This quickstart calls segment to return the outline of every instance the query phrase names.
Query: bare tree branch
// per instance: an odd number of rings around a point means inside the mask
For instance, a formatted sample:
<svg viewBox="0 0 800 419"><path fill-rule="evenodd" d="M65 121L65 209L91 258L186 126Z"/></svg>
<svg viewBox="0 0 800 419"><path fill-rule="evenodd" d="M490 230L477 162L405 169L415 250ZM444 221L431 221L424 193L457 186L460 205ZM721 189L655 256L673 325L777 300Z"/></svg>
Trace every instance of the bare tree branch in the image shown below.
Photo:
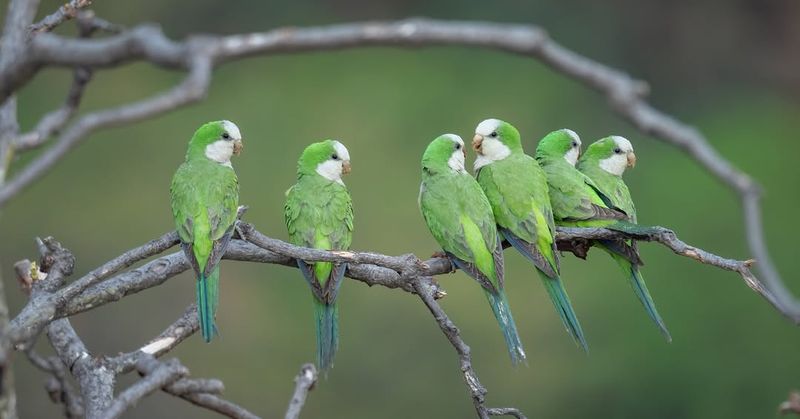
<svg viewBox="0 0 800 419"><path fill-rule="evenodd" d="M793 318L790 312L786 311L769 290L755 276L749 268L756 262L752 259L742 261L725 258L687 244L679 239L674 231L661 227L649 227L646 232L638 233L628 233L602 228L572 228L558 227L557 241L570 243L575 240L600 239L634 239L640 241L658 242L670 249L676 254L693 259L701 263L717 267L722 269L739 273L747 286L764 298L780 312L789 319Z"/></svg>
<svg viewBox="0 0 800 419"><path fill-rule="evenodd" d="M64 317L89 310L147 288L159 285L170 278L190 268L182 253L174 253L158 258L130 271L119 273L122 269L175 246L178 242L177 233L171 232L122 254L68 285L64 282L74 266L74 257L51 237L38 242L42 255L41 270L29 263L17 264L21 276L35 274L36 278L24 278L21 282L30 287L31 300L18 316L11 321L8 333L4 334L6 347L29 347L41 328L47 326L48 336L61 361L78 381L87 417L114 416L123 412L144 394L160 387L195 404L238 417L253 417L248 412L207 392L190 392L187 388L196 388L205 384L174 381L177 387L155 386L160 380L141 384L113 403L113 389L116 375L128 372L145 360L165 354L197 330L198 324L195 305L188 307L182 316L158 336L135 351L110 358L91 356ZM450 273L455 269L446 258L435 257L424 262L412 254L390 256L369 252L345 251L325 251L300 247L265 236L248 223L239 222L237 230L248 242L236 239L231 242L224 258L297 267L296 260L346 262L350 264L347 276L372 285L376 284L418 294L431 312L445 335L457 351L466 383L480 418L498 415L524 416L519 410L512 408L490 408L485 406L485 388L481 386L472 367L468 346L462 340L457 329L435 300L445 294L431 276ZM739 261L720 257L680 241L672 231L658 226L631 233L597 228L559 228L556 238L560 247L568 247L577 242L601 239L629 239L659 242L679 254L700 262L739 273L750 287L774 304L769 292L763 289L748 269L752 261ZM63 379L56 381L62 383L60 390L68 398L70 389L63 387ZM59 378L55 369L49 368L54 377ZM42 366L44 362L31 359Z"/></svg>
<svg viewBox="0 0 800 419"><path fill-rule="evenodd" d="M66 368L62 362L58 357L52 357L44 358L33 350L33 348L28 348L25 353L32 365L33 365L49 375L45 383L45 388L53 402L63 404L65 417L69 419L75 419L84 417L84 413L81 396L69 380Z"/></svg>
<svg viewBox="0 0 800 419"><path fill-rule="evenodd" d="M40 177L54 165L69 151L89 134L99 129L115 126L142 120L199 100L204 96L210 79L210 63L207 57L201 55L193 59L190 73L182 83L170 90L147 99L107 110L91 113L82 117L65 131L54 144L21 170L17 175L0 188L0 208L13 197Z"/></svg>
<svg viewBox="0 0 800 419"><path fill-rule="evenodd" d="M133 408L141 399L187 375L189 371L179 363L177 359L173 359L160 363L157 367L146 374L144 378L119 394L119 395L104 414L103 418L114 419L119 417L126 411Z"/></svg>
<svg viewBox="0 0 800 419"><path fill-rule="evenodd" d="M313 389L318 377L317 370L313 364L307 363L309 364L304 364L295 379L296 386L285 415L285 419L298 419L307 397L309 391Z"/></svg>
<svg viewBox="0 0 800 419"><path fill-rule="evenodd" d="M182 378L174 382L163 387L164 391L170 394L184 399L195 405L214 411L230 418L243 419L258 419L258 416L235 404L221 398L214 394L222 392L223 388L222 383L217 380L191 380ZM141 374L146 376L156 370L160 363L151 356L148 355L141 358L137 364L137 368Z"/></svg>
<svg viewBox="0 0 800 419"><path fill-rule="evenodd" d="M516 408L490 409L485 406L485 398L487 391L480 382L472 366L470 348L462 339L458 329L445 313L434 297L434 292L429 286L429 281L425 281L425 277L415 278L414 286L420 298L430 311L442 331L456 351L459 357L460 368L464 376L464 381L469 391L479 418L486 419L493 415L505 415L515 411L514 417L525 418Z"/></svg>
<svg viewBox="0 0 800 419"><path fill-rule="evenodd" d="M9 358L12 355L6 350L0 350L0 417L5 418L12 419L17 417L16 400L16 392L12 365ZM9 320L9 310L5 290L5 285L0 274L0 335L6 334Z"/></svg>
<svg viewBox="0 0 800 419"><path fill-rule="evenodd" d="M37 23L30 25L29 30L33 35L40 32L49 32L65 21L75 18L80 10L91 5L92 0L72 0L67 3L63 4L57 11L47 16Z"/></svg>
<svg viewBox="0 0 800 419"><path fill-rule="evenodd" d="M119 375L128 372L135 368L143 357L160 357L174 348L184 340L197 331L199 327L199 323L196 305L193 304L189 306L181 317L158 336L147 343L140 348L133 352L119 355L108 362Z"/></svg>

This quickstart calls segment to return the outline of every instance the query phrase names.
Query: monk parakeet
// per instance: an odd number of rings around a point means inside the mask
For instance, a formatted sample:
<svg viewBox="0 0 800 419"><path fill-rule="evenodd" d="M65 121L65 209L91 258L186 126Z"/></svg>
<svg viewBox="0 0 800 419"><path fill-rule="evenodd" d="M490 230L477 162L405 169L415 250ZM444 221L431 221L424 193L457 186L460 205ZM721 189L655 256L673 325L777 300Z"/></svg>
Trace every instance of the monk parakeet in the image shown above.
<svg viewBox="0 0 800 419"><path fill-rule="evenodd" d="M634 219L608 195L590 178L576 169L575 165L580 155L581 142L577 134L566 128L549 134L542 139L537 148L536 158L547 175L551 202L554 212L554 217L558 225L585 227L603 227L628 232L647 230L633 223ZM608 252L630 277L631 284L653 320L657 323L663 335L670 342L671 337L653 304L638 268L642 264L636 248L621 241L601 240L596 243L599 247ZM627 165L627 154L624 161Z"/></svg>
<svg viewBox="0 0 800 419"><path fill-rule="evenodd" d="M559 263L555 240L555 227L545 174L535 159L524 153L518 130L509 123L496 119L486 119L477 126L472 144L478 156L474 165L478 182L490 202L500 235L535 265L538 273L559 315L568 331L584 350L589 350L581 328L559 276Z"/></svg>
<svg viewBox="0 0 800 419"><path fill-rule="evenodd" d="M353 227L353 209L350 195L342 180L342 175L350 172L350 157L347 148L339 141L327 140L309 145L298 160L297 182L288 190L284 213L290 239L295 245L326 250L347 250L351 244ZM317 362L321 370L327 371L332 367L338 344L338 307L336 299L347 265L343 263L319 262L308 263L297 259L298 267L311 288L315 318L317 342Z"/></svg>
<svg viewBox="0 0 800 419"><path fill-rule="evenodd" d="M435 239L453 264L481 284L503 333L510 356L514 365L526 358L504 290L503 276L504 268L503 250L493 217L491 205L478 184L465 169L465 152L463 139L455 134L446 134L437 138L426 148L422 160L422 179L419 198L419 205L426 224Z"/></svg>
<svg viewBox="0 0 800 419"><path fill-rule="evenodd" d="M577 165L578 170L590 178L599 189L610 201L613 206L625 212L630 222L637 223L635 207L628 188L622 178L625 168L635 166L636 158L632 145L627 139L619 136L610 136L599 140L590 145L580 158ZM667 340L671 340L670 335L654 304L637 264L631 262L619 254L609 251L609 253L629 278L634 291L651 318L657 325ZM636 252L635 242L613 244L604 248L606 249L628 245Z"/></svg>
<svg viewBox="0 0 800 419"><path fill-rule="evenodd" d="M238 180L230 161L232 155L238 155L242 148L242 139L239 128L232 122L225 120L205 123L194 134L189 143L185 159L174 175L170 189L172 210L183 251L197 276L196 295L201 331L205 341L209 343L218 330L214 322L218 302L219 272L218 264L226 250L232 235L237 215L238 203Z"/></svg>

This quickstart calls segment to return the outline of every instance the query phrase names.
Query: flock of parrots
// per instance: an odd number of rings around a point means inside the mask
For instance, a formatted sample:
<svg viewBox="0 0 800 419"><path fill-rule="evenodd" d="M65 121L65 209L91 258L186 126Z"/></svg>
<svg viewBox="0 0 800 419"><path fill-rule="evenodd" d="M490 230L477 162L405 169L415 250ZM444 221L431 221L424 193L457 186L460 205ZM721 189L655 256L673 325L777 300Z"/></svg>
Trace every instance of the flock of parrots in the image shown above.
<svg viewBox="0 0 800 419"><path fill-rule="evenodd" d="M555 226L602 227L628 232L639 232L634 205L622 174L637 161L630 141L620 136L608 136L595 142L581 155L581 141L576 133L566 128L549 133L539 142L534 158L524 153L519 132L513 125L497 119L486 119L477 126L471 145L476 154L474 178L465 168L466 146L459 135L445 133L431 142L423 154L419 206L429 230L453 265L480 283L504 336L513 364L526 359L504 289L504 241L532 262L568 332L585 351L588 345L560 277L559 257L555 241ZM203 124L190 139L185 161L177 170L171 184L171 204L182 249L197 275L196 294L200 328L205 341L210 342L217 331L214 321L218 304L219 262L233 234L238 208L238 181L229 159L242 150L242 137L236 124L225 120ZM291 242L300 246L329 250L346 250L350 247L353 228L352 200L341 176L350 172L350 157L347 148L337 140L327 140L309 145L298 159L297 182L286 193L285 220ZM337 296L347 265L343 263L296 261L312 292L316 324L318 366L325 372L331 368L338 345L338 315ZM635 242L628 240L599 240L592 244L606 251L622 269L647 312L668 341L671 337L655 306L639 270L641 263Z"/></svg>

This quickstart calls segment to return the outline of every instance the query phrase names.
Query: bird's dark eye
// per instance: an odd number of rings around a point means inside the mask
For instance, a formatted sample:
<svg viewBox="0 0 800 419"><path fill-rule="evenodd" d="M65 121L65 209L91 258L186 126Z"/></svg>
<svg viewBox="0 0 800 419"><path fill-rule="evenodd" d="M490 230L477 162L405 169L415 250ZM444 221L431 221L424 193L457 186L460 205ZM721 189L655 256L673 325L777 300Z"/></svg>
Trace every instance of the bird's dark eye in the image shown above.
<svg viewBox="0 0 800 419"><path fill-rule="evenodd" d="M338 155L334 153L335 154L332 154L331 158L334 160L338 160L339 158L339 156Z"/></svg>
<svg viewBox="0 0 800 419"><path fill-rule="evenodd" d="M230 139L230 135L226 132L222 134L222 138L227 140Z"/></svg>
<svg viewBox="0 0 800 419"><path fill-rule="evenodd" d="M455 145L455 149L457 150L461 149L461 144L457 143Z"/></svg>
<svg viewBox="0 0 800 419"><path fill-rule="evenodd" d="M498 135L496 131L493 131L489 136L493 138L496 138Z"/></svg>
<svg viewBox="0 0 800 419"><path fill-rule="evenodd" d="M616 148L612 151L614 151L614 153L619 154L621 153L621 149L620 148Z"/></svg>
<svg viewBox="0 0 800 419"><path fill-rule="evenodd" d="M571 144L572 147L574 148L578 146L578 143L575 141L574 140Z"/></svg>

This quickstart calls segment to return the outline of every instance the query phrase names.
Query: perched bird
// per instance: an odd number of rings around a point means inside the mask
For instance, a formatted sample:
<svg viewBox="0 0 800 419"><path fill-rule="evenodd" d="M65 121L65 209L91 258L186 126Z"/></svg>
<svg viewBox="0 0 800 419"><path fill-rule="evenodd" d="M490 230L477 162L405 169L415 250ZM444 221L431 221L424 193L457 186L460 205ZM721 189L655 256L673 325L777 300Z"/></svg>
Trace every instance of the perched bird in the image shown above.
<svg viewBox="0 0 800 419"><path fill-rule="evenodd" d="M582 329L559 276L559 261L555 241L555 227L545 174L535 159L524 153L518 130L509 123L496 119L486 119L477 126L472 144L478 156L474 165L477 179L491 205L500 235L513 247L533 263L560 317L568 331L584 350L588 348Z"/></svg>
<svg viewBox="0 0 800 419"><path fill-rule="evenodd" d="M174 175L170 189L172 210L183 251L197 276L196 293L201 332L205 341L210 342L213 336L218 333L214 320L218 304L219 292L219 262L226 250L233 232L238 206L238 180L230 161L232 155L238 155L242 148L242 139L239 128L232 122L225 120L206 123L195 132L189 143L185 159Z"/></svg>
<svg viewBox="0 0 800 419"><path fill-rule="evenodd" d="M422 160L422 179L419 198L419 205L424 219L433 236L453 264L481 284L504 336L509 354L514 365L526 358L510 309L504 289L504 267L503 250L489 202L478 184L465 169L465 152L463 140L455 134L445 134L432 141L425 151Z"/></svg>
<svg viewBox="0 0 800 419"><path fill-rule="evenodd" d="M628 216L628 220L636 224L637 220L635 207L628 188L622 178L623 174L628 167L634 167L636 160L632 144L625 138L618 136L610 136L599 140L590 145L577 163L577 169L590 178L599 189L610 201L613 206L625 212ZM620 254L609 251L609 253L629 278L634 291L650 317L657 325L667 340L671 340L670 334L658 312L648 290L637 264L631 262ZM636 252L635 242L628 241L621 243L611 243L603 248L623 248L628 245Z"/></svg>
<svg viewBox="0 0 800 419"><path fill-rule="evenodd" d="M555 220L558 225L585 227L602 227L632 233L647 231L646 227L637 226L624 208L620 208L593 180L575 168L580 155L581 141L576 133L566 128L549 134L542 139L537 147L536 158L546 173ZM669 333L657 312L648 292L638 267L642 263L636 248L621 241L599 240L595 244L610 254L615 261L629 274L632 286L667 340L672 341Z"/></svg>
<svg viewBox="0 0 800 419"><path fill-rule="evenodd" d="M298 159L297 182L286 192L285 219L291 243L300 246L328 250L347 250L351 244L353 227L353 211L351 198L341 176L350 172L350 157L347 148L339 141L327 140L309 145ZM315 318L317 343L317 362L320 370L327 371L332 367L338 345L338 306L336 300L343 277L347 267L347 263L317 262L309 263L297 259L297 264L305 279L311 287Z"/></svg>

